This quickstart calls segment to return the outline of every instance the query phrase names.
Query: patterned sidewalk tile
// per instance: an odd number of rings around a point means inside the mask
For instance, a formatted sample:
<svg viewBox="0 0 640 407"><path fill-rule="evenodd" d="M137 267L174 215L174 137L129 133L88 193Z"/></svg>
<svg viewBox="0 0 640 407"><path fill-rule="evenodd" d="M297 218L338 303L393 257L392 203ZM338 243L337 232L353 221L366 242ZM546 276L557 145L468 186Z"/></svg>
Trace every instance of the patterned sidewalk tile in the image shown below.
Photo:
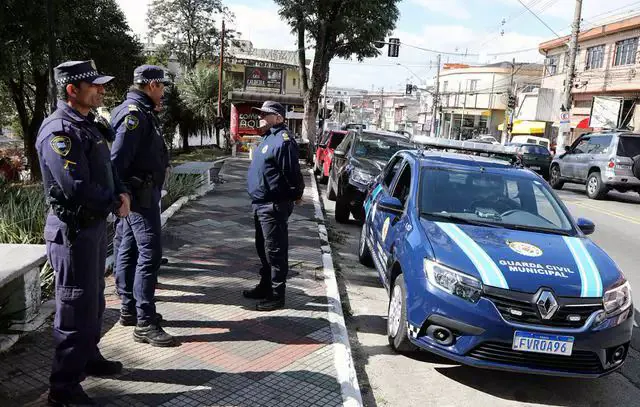
<svg viewBox="0 0 640 407"><path fill-rule="evenodd" d="M253 287L258 281L259 261L255 252L253 216L245 188L247 160L230 160L225 163L223 182L215 191L189 204L171 219L164 231L164 254L170 262L161 268L156 295L158 311L163 314L165 329L178 337L181 346L174 348L155 348L132 341L132 328L117 325L119 300L115 295L112 278L108 278L107 301L101 349L105 357L122 361L126 367L120 375L110 378L88 378L82 385L101 405L116 406L239 406L248 407L277 406L337 406L343 404L334 364L333 337L327 314L328 306L322 274L322 261L309 179L304 205L297 207L290 220L290 277L287 290L287 308L270 313L260 313L255 310L255 302L242 297L241 290ZM10 352L0 355L0 406L42 405L46 399L49 371L53 352L50 326L44 326L41 331L23 338Z"/></svg>

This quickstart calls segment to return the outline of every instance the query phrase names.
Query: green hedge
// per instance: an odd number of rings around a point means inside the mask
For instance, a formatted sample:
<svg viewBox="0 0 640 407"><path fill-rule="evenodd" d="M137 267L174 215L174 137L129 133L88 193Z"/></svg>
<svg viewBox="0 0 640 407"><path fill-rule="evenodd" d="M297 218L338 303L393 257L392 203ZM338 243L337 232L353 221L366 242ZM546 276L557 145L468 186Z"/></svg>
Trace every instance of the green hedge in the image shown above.
<svg viewBox="0 0 640 407"><path fill-rule="evenodd" d="M11 185L0 181L0 243L31 244L43 244L43 234L46 211L47 209L41 184L17 185Z"/></svg>

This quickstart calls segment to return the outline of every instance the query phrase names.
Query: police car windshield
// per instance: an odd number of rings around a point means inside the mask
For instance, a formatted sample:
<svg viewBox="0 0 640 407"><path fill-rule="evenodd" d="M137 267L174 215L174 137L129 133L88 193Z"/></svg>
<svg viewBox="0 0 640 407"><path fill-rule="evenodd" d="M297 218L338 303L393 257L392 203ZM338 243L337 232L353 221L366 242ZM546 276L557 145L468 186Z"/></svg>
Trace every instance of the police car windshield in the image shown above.
<svg viewBox="0 0 640 407"><path fill-rule="evenodd" d="M576 234L575 230L567 215L543 182L514 174L480 171L467 171L436 168L424 168L421 175L420 208L422 216L453 220L457 219L462 222L473 223L481 222L493 225L516 229L565 234Z"/></svg>
<svg viewBox="0 0 640 407"><path fill-rule="evenodd" d="M397 151L412 148L411 143L403 142L400 138L388 137L382 137L364 134L357 137L354 148L354 156L358 158L365 158L388 161Z"/></svg>

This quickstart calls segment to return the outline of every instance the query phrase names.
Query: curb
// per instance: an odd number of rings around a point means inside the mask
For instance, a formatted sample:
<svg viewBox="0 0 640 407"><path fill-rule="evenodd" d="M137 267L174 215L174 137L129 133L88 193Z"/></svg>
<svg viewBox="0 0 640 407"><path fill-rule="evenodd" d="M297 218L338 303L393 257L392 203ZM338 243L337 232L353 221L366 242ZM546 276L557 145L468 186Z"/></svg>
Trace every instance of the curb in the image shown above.
<svg viewBox="0 0 640 407"><path fill-rule="evenodd" d="M349 407L363 406L362 398L355 370L346 326L334 268L332 254L322 208L317 184L312 170L307 170L311 176L312 189L315 211L315 216L318 226L318 231L321 244L323 266L329 310L328 314L335 348L334 355L334 363L337 373L337 379L342 391L343 405Z"/></svg>

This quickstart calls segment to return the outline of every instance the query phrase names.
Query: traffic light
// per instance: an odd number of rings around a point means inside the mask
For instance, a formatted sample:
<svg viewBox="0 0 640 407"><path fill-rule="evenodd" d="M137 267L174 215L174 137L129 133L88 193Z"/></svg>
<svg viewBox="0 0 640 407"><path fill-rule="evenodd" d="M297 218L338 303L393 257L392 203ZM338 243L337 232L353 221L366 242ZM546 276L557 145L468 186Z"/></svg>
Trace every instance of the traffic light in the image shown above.
<svg viewBox="0 0 640 407"><path fill-rule="evenodd" d="M390 38L389 40L388 55L390 57L396 57L396 59L399 55L400 42L399 38Z"/></svg>
<svg viewBox="0 0 640 407"><path fill-rule="evenodd" d="M413 85L409 84L407 84L406 87L406 92L405 92L408 96L412 95L413 87Z"/></svg>
<svg viewBox="0 0 640 407"><path fill-rule="evenodd" d="M511 109L515 109L516 105L516 97L515 95L509 94L508 99L508 108Z"/></svg>
<svg viewBox="0 0 640 407"><path fill-rule="evenodd" d="M509 122L508 124L507 122L507 131L510 132L513 130L513 123Z"/></svg>

